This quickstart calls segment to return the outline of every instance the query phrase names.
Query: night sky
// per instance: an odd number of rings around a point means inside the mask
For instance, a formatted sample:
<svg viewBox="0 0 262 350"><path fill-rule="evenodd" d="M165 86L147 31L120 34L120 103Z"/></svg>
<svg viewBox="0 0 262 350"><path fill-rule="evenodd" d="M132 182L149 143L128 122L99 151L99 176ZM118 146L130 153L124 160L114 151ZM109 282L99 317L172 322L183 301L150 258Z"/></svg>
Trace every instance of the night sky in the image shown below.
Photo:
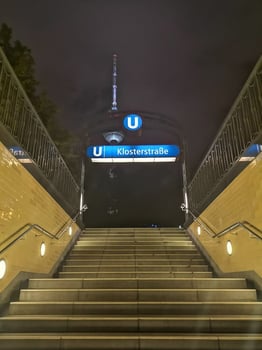
<svg viewBox="0 0 262 350"><path fill-rule="evenodd" d="M31 49L36 62L37 78L59 109L59 121L79 138L84 138L83 131L87 129L88 122L106 116L111 104L111 74L113 53L118 53L118 104L120 110L148 111L164 115L176 122L188 145L188 175L192 177L251 71L262 52L262 0L256 0L121 0L0 0L0 23L4 22L13 28L14 38L20 40ZM175 165L130 165L113 168L114 179L109 178L110 167L89 168L87 178L89 213L86 218L88 226L147 226L154 223L164 226L184 224L179 208L182 198L180 164ZM118 209L116 214L108 214L109 208Z"/></svg>

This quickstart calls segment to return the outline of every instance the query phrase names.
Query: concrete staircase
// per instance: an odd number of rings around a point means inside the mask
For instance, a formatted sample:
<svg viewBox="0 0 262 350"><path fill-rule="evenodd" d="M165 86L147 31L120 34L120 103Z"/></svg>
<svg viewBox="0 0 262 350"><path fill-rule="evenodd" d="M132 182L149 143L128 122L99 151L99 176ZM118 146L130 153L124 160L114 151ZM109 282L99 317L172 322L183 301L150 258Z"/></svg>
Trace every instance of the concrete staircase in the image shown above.
<svg viewBox="0 0 262 350"><path fill-rule="evenodd" d="M178 229L86 229L83 233L61 268L56 279L29 279L28 288L21 290L19 300L10 303L8 314L0 318L0 349L60 349L75 350L79 349L122 350L130 349L161 350L171 349L182 350L196 349L221 350L262 349L262 303L257 301L256 290L248 288L245 279L214 278L210 269L186 233Z"/></svg>

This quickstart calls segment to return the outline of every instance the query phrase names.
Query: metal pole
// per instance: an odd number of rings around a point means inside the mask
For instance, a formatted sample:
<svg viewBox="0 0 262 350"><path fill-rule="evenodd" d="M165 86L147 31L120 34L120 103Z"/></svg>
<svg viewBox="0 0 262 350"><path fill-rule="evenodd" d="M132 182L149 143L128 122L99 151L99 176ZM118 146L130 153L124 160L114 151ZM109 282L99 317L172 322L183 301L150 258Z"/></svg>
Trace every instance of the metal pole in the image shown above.
<svg viewBox="0 0 262 350"><path fill-rule="evenodd" d="M183 188L183 195L185 207L185 223L187 222L189 217L188 208L188 193L187 176L186 157L186 144L185 139L183 139L182 144L182 170Z"/></svg>
<svg viewBox="0 0 262 350"><path fill-rule="evenodd" d="M82 224L84 224L83 221L83 214L82 210L84 201L85 183L85 160L86 159L82 158L81 167L81 172L80 189L80 219Z"/></svg>

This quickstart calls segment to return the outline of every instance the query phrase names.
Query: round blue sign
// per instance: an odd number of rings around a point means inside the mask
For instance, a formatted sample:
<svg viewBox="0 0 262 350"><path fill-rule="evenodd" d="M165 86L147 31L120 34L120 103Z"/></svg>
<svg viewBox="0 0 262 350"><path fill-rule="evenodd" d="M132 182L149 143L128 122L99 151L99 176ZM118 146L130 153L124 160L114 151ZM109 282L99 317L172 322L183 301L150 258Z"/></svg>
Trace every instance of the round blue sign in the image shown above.
<svg viewBox="0 0 262 350"><path fill-rule="evenodd" d="M123 121L124 127L128 130L132 131L136 131L140 129L142 126L142 119L139 115L135 114L130 114L126 116Z"/></svg>

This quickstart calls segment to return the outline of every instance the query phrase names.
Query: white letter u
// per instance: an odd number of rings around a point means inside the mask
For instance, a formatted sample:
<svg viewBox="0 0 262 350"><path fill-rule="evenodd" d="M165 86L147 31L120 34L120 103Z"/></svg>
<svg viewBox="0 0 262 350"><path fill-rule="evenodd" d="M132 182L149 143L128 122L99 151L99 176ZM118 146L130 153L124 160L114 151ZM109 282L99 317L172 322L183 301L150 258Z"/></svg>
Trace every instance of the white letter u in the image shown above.
<svg viewBox="0 0 262 350"><path fill-rule="evenodd" d="M130 117L128 117L127 124L130 129L137 129L139 126L139 118L136 116L132 118ZM133 118L133 122L132 124L132 120Z"/></svg>
<svg viewBox="0 0 262 350"><path fill-rule="evenodd" d="M93 150L93 154L95 157L99 157L102 156L103 149L102 146L96 147L98 146L94 146ZM97 149L98 147L98 151Z"/></svg>

